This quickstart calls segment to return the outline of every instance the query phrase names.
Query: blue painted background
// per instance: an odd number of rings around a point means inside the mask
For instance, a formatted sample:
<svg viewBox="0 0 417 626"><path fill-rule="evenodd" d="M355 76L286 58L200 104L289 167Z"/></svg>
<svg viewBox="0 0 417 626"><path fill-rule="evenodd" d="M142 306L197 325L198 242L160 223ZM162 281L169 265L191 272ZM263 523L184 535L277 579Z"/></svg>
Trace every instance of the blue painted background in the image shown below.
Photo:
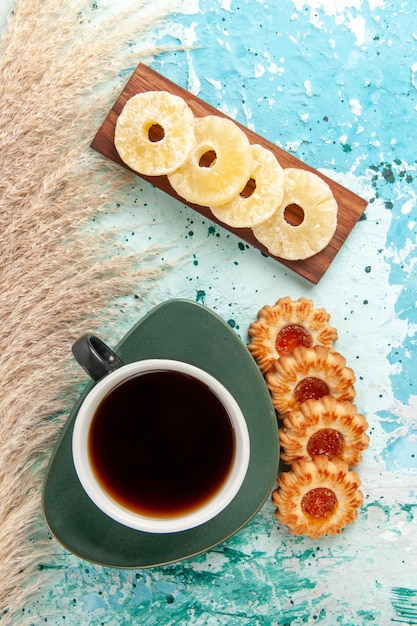
<svg viewBox="0 0 417 626"><path fill-rule="evenodd" d="M295 626L301 624L362 625L417 624L417 373L417 253L416 234L417 10L414 0L305 0L198 0L155 30L149 41L173 47L152 61L151 67L369 200L367 210L318 286L314 286L134 176L114 197L114 211L96 221L94 228L121 227L120 241L127 251L153 243L166 246L156 261L168 266L138 312L134 296L120 301L120 327L103 329L109 339L122 334L155 304L171 297L184 297L199 301L222 316L246 343L247 329L261 307L285 295L309 297L328 310L340 334L337 346L357 375L357 406L370 422L371 445L359 469L365 501L357 522L337 536L316 541L294 537L277 525L269 502L246 528L216 549L178 564L141 571L122 571L99 567L79 560L56 545L57 562L50 585L44 586L25 612L35 624L147 625L162 624ZM126 80L138 62L132 49L132 66L126 69ZM177 51L178 43L191 49Z"/></svg>

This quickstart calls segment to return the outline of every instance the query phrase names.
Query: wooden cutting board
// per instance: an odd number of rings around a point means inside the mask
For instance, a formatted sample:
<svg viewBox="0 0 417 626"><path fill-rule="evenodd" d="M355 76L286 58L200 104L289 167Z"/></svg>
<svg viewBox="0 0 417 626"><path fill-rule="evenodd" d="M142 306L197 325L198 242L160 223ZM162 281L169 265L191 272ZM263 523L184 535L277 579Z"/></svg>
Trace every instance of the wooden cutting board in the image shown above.
<svg viewBox="0 0 417 626"><path fill-rule="evenodd" d="M252 144L257 143L262 145L273 152L283 168L294 167L314 172L328 183L338 204L338 225L333 238L324 250L308 259L300 261L288 261L274 256L276 260L311 282L317 284L326 271L355 225L364 212L367 201L322 174L254 132L235 122L246 134ZM91 147L98 152L129 169L120 158L114 145L114 131L117 118L128 99L136 93L154 90L168 91L183 98L197 117L209 115L228 116L143 64L139 64L92 141ZM258 242L249 228L231 228L215 218L208 207L187 203L174 192L166 176L151 177L140 175L144 179L204 216L260 250L268 256L272 256L263 245ZM295 219L298 214L295 208Z"/></svg>

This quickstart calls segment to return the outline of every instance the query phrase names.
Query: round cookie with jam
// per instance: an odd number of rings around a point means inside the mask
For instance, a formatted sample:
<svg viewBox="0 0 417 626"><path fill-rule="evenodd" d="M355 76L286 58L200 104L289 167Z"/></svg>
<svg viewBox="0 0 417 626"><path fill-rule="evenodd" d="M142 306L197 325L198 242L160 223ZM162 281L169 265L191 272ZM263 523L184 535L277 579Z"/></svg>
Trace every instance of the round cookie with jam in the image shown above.
<svg viewBox="0 0 417 626"><path fill-rule="evenodd" d="M347 463L338 459L330 460L325 456L318 456L310 461L301 460L294 463L289 471L281 473L278 479L278 487L272 492L272 501L276 507L275 516L278 521L286 525L291 533L295 535L304 535L316 540L325 535L334 535L339 533L345 525L353 522L357 517L357 511L363 501L363 495L359 488L361 483L357 473L349 469Z"/></svg>
<svg viewBox="0 0 417 626"><path fill-rule="evenodd" d="M278 358L266 375L266 382L271 394L273 404L277 412L282 416L292 411L298 410L303 402L310 399L318 400L325 396L331 396L340 401L352 401L356 394L354 386L356 379L353 370L346 366L346 359L339 353L321 345L317 345L309 348L301 346L295 348L289 356Z"/></svg>
<svg viewBox="0 0 417 626"><path fill-rule="evenodd" d="M325 455L330 460L339 459L345 462L351 467L356 466L362 459L362 452L369 446L369 437L366 432L368 424L364 415L358 413L355 405L348 401L340 401L330 396L325 396L318 400L307 400L300 405L299 409L284 416L279 438L281 447L281 460L290 465L299 460L311 461L315 456Z"/></svg>
<svg viewBox="0 0 417 626"><path fill-rule="evenodd" d="M324 308L315 308L312 301L302 297L295 301L288 297L284 297L277 300L273 306L265 305L258 313L257 320L249 326L248 334L251 340L248 348L256 360L261 372L265 374L277 359L284 356L289 356L294 348L301 346L309 348L315 345L321 345L331 348L338 337L337 330L328 324L330 316Z"/></svg>

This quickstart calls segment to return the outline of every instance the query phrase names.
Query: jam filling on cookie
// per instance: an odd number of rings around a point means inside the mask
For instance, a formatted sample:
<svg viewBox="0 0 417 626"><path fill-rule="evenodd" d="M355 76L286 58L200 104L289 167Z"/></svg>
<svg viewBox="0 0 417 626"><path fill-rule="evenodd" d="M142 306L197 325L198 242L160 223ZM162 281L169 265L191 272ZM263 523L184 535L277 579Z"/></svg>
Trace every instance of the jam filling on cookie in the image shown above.
<svg viewBox="0 0 417 626"><path fill-rule="evenodd" d="M317 520L324 520L332 516L336 509L337 505L337 500L336 496L332 490L325 487L318 487L307 492L303 497L301 501L301 508L304 514Z"/></svg>
<svg viewBox="0 0 417 626"><path fill-rule="evenodd" d="M307 348L312 346L313 342L311 335L302 325L292 324L283 328L278 332L275 343L276 350L280 356L287 356L291 353L293 349L299 346L307 347Z"/></svg>
<svg viewBox="0 0 417 626"><path fill-rule="evenodd" d="M324 396L329 395L329 390L328 386L325 381L315 377L307 377L299 381L294 390L294 394L296 401L300 404L305 401L311 399L318 400Z"/></svg>
<svg viewBox="0 0 417 626"><path fill-rule="evenodd" d="M307 451L310 456L323 455L327 456L331 460L341 455L344 447L344 437L339 431L329 428L323 428L314 433L310 438L307 445Z"/></svg>

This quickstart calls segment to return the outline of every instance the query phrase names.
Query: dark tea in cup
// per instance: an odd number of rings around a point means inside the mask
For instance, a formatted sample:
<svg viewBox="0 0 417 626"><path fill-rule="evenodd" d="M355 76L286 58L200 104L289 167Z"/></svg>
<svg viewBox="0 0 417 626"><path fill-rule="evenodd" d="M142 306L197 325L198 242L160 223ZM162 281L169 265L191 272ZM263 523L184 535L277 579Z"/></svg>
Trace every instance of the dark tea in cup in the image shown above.
<svg viewBox="0 0 417 626"><path fill-rule="evenodd" d="M84 398L75 420L72 444L74 465L81 484L92 501L105 513L117 522L144 532L161 533L180 532L208 522L221 512L236 496L245 478L250 458L250 443L246 421L238 404L230 392L212 375L188 363L166 359L151 359L125 364L114 358L106 346L106 358L110 353L112 370L107 372L100 363L96 364L96 355L87 358L89 371L99 372L101 377ZM84 357L76 356L82 364ZM80 349L85 350L84 340Z"/></svg>
<svg viewBox="0 0 417 626"><path fill-rule="evenodd" d="M103 489L120 505L134 512L153 517L174 517L191 512L209 500L224 484L231 470L235 452L235 437L230 417L223 403L207 384L187 374L171 370L155 370L134 375L115 386L101 401L94 414L89 431L88 447L92 468Z"/></svg>

